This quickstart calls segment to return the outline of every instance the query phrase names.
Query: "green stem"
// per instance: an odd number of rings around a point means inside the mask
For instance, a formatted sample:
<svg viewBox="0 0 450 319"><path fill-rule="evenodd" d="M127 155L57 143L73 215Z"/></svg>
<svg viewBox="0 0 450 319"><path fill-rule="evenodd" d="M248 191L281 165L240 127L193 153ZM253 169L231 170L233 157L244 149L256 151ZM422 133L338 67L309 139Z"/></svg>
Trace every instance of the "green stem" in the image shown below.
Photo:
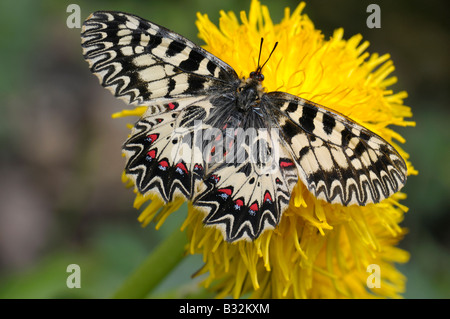
<svg viewBox="0 0 450 319"><path fill-rule="evenodd" d="M136 270L128 277L120 288L116 292L113 296L113 298L120 299L130 299L145 298L179 263L183 259L187 240L185 232L181 232L178 228L158 246Z"/></svg>

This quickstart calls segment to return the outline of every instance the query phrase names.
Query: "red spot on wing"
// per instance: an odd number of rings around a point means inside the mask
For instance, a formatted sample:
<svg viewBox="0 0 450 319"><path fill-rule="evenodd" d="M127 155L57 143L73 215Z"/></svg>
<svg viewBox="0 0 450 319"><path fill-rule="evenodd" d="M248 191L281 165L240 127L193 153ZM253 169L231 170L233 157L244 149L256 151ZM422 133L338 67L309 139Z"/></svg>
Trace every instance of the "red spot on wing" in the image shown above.
<svg viewBox="0 0 450 319"><path fill-rule="evenodd" d="M172 103L168 103L168 107L171 111L172 110L176 108L176 104Z"/></svg>
<svg viewBox="0 0 450 319"><path fill-rule="evenodd" d="M185 165L186 164L179 162L181 163L179 163L175 166L180 169L185 173L188 174L188 171Z"/></svg>
<svg viewBox="0 0 450 319"><path fill-rule="evenodd" d="M169 165L167 161L163 160L159 162L159 168L163 170L166 170Z"/></svg>
<svg viewBox="0 0 450 319"><path fill-rule="evenodd" d="M217 183L220 181L220 176L218 176L214 174L212 175L211 175L210 179L213 179L214 182Z"/></svg>
<svg viewBox="0 0 450 319"><path fill-rule="evenodd" d="M216 191L224 193L229 196L231 196L232 192L232 190L228 188L221 188L223 189L219 189Z"/></svg>
<svg viewBox="0 0 450 319"><path fill-rule="evenodd" d="M167 161L163 160L164 161L159 162L159 166L160 165L164 167L168 167L169 166Z"/></svg>
<svg viewBox="0 0 450 319"><path fill-rule="evenodd" d="M266 191L265 195L264 196L264 202L270 201L268 202L273 202L272 198L269 192L270 191Z"/></svg>
<svg viewBox="0 0 450 319"><path fill-rule="evenodd" d="M159 134L151 134L147 136L147 140L151 143L152 143L158 138Z"/></svg>
<svg viewBox="0 0 450 319"><path fill-rule="evenodd" d="M240 207L244 205L243 201L241 199L237 199L235 202L235 206L236 205Z"/></svg>
<svg viewBox="0 0 450 319"><path fill-rule="evenodd" d="M281 160L280 162L280 166L281 168L285 168L293 166L295 164L291 161L287 160Z"/></svg>
<svg viewBox="0 0 450 319"><path fill-rule="evenodd" d="M259 210L257 202L253 203L249 208L250 210L255 211L255 212Z"/></svg>
<svg viewBox="0 0 450 319"><path fill-rule="evenodd" d="M154 150L150 150L147 154L147 156L153 159L156 157L156 150L152 149Z"/></svg>

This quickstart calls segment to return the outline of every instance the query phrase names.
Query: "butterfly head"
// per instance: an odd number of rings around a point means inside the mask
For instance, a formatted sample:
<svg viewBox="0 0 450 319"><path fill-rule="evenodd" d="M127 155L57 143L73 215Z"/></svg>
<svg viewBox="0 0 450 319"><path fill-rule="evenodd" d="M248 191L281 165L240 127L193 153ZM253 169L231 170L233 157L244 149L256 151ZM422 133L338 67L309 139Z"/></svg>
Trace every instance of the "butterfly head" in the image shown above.
<svg viewBox="0 0 450 319"><path fill-rule="evenodd" d="M249 77L258 81L261 82L264 80L264 76L261 72L261 70L258 66L258 69L255 71L253 71L251 72Z"/></svg>

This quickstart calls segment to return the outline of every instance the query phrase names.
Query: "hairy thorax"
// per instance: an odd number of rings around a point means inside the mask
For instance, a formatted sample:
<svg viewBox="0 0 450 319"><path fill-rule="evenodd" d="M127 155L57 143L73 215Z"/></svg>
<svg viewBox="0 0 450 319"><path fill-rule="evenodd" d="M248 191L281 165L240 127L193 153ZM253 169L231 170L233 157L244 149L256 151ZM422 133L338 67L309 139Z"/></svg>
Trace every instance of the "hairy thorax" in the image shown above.
<svg viewBox="0 0 450 319"><path fill-rule="evenodd" d="M262 87L261 82L254 78L249 77L251 78L243 79L237 89L237 97L236 102L238 110L245 113L255 107L259 107L260 100L264 92L263 85Z"/></svg>

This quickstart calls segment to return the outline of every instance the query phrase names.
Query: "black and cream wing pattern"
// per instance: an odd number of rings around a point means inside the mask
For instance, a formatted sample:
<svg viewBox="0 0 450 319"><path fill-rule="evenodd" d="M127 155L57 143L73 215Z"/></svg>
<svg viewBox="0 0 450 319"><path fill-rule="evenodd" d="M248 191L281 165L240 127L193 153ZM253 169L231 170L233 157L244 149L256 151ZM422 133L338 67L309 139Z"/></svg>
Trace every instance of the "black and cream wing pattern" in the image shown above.
<svg viewBox="0 0 450 319"><path fill-rule="evenodd" d="M167 203L180 196L205 213L204 224L221 230L226 241L253 240L266 230L275 228L288 206L292 190L298 181L302 182L314 196L327 202L344 205L363 205L380 202L399 190L406 182L406 164L395 148L378 135L339 113L310 101L282 92L265 92L261 65L247 78L240 79L232 67L187 39L163 27L134 15L120 12L99 11L94 13L84 22L81 35L83 54L91 70L99 79L101 84L126 103L147 106L146 112L136 123L123 147L126 160L125 172L141 194L155 194Z"/></svg>

